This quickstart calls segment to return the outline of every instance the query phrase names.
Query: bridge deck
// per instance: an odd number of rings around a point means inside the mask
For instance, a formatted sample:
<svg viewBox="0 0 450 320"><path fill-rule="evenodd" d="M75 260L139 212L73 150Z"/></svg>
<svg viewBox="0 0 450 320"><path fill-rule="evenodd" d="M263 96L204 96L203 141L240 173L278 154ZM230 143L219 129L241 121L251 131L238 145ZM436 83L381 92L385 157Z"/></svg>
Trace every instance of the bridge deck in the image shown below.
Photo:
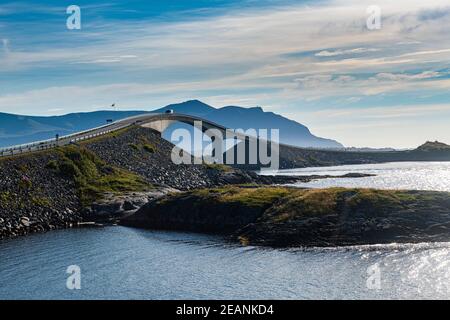
<svg viewBox="0 0 450 320"><path fill-rule="evenodd" d="M141 125L153 122L162 121L177 121L187 123L193 125L195 121L200 121L202 124L202 130L205 131L209 129L219 129L223 134L227 134L241 140L248 139L257 139L257 137L246 135L227 128L211 121L190 115L173 113L172 114L160 113L157 114L145 113L144 114L122 119L106 125L69 135L51 139L33 142L26 144L1 148L0 149L0 157L15 156L43 150L46 150L58 147L100 136L125 128L132 125Z"/></svg>

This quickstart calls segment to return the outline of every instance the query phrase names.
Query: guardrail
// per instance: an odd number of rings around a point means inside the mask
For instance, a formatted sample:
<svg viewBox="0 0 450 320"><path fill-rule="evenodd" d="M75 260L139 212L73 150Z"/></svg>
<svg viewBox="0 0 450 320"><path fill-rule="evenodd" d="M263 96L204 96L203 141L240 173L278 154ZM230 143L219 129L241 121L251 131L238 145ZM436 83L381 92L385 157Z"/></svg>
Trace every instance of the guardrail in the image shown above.
<svg viewBox="0 0 450 320"><path fill-rule="evenodd" d="M64 136L57 138L43 140L26 144L18 145L4 148L0 148L0 157L5 157L23 154L38 151L46 150L65 145L81 141L110 133L114 131L119 130L130 125L131 124L125 124L122 126L118 126L117 127L118 122L113 123L109 124L98 127ZM112 126L117 126L112 129L108 129ZM106 131L101 129L107 129Z"/></svg>
<svg viewBox="0 0 450 320"><path fill-rule="evenodd" d="M133 119L138 119L144 116L154 115L158 115L160 114L143 113L113 122L105 125L60 137L58 139L54 138L50 139L33 142L25 144L5 147L0 149L0 158L3 157L11 156L49 149L88 139L116 131L133 124ZM108 130L102 130L103 129L114 127L114 129ZM124 123L121 127L120 123ZM95 131L101 130L99 133Z"/></svg>
<svg viewBox="0 0 450 320"><path fill-rule="evenodd" d="M26 144L8 147L4 148L0 148L0 158L3 157L13 156L23 154L50 149L84 140L89 139L116 131L134 124L149 120L149 118L156 118L153 120L179 120L186 117L193 121L202 121L207 123L211 126L224 130L230 130L216 123L193 116L189 115L174 113L169 114L159 113L144 113L116 121L109 124L87 130L56 138L34 142ZM260 139L259 137L248 136L237 133L237 137L245 137Z"/></svg>

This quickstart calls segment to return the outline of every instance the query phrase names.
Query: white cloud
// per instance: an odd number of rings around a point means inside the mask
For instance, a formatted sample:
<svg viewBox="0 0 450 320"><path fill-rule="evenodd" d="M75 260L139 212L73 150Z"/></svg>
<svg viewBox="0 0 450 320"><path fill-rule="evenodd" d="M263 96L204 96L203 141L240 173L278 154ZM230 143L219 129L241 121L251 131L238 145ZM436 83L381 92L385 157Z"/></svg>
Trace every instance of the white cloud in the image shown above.
<svg viewBox="0 0 450 320"><path fill-rule="evenodd" d="M450 143L450 135L448 129L448 119L450 115L450 104L430 104L426 105L399 105L365 108L324 109L314 112L295 113L288 115L292 118L307 124L314 129L314 133L334 138L348 146L365 147L369 146L376 147L414 148L428 140L437 140Z"/></svg>
<svg viewBox="0 0 450 320"><path fill-rule="evenodd" d="M443 75L441 72L431 71L424 71L424 72L416 74L412 74L396 73L398 74L390 73L380 73L376 75L376 79L377 78L381 80L398 81L406 80L410 81L413 80L417 80L430 79L442 76Z"/></svg>
<svg viewBox="0 0 450 320"><path fill-rule="evenodd" d="M3 50L5 54L9 54L10 51L9 46L9 39L2 39L2 42Z"/></svg>
<svg viewBox="0 0 450 320"><path fill-rule="evenodd" d="M361 119L370 119L374 120L398 118L416 118L417 116L434 115L443 112L450 113L450 104L427 104L425 105L391 106L381 107L373 107L362 109L349 108L347 109L325 109L311 113L313 114L311 115L323 118L335 119L342 118L342 119L351 117Z"/></svg>
<svg viewBox="0 0 450 320"><path fill-rule="evenodd" d="M62 108L53 108L51 109L45 110L48 112L52 114L59 113L60 113L65 110Z"/></svg>
<svg viewBox="0 0 450 320"><path fill-rule="evenodd" d="M380 49L372 48L353 48L355 49L350 49L342 50L340 49L332 51L328 51L328 50L321 51L315 54L315 56L320 57L330 57L342 55L357 54L365 53L370 52L375 52L380 51Z"/></svg>
<svg viewBox="0 0 450 320"><path fill-rule="evenodd" d="M8 112L45 113L50 109L63 108L67 111L88 110L117 101L130 108L142 108L197 97L218 105L230 104L269 105L278 108L286 104L299 105L305 101L316 101L326 98L358 104L362 96L368 97L388 93L418 92L424 96L431 96L437 92L444 92L450 88L450 80L442 76L450 61L449 14L423 15L438 9L443 12L449 8L448 0L402 0L396 1L378 0L377 4L382 8L382 30L370 31L366 28L366 9L373 1L336 0L307 5L299 4L276 8L233 11L219 16L201 18L195 21L164 22L146 21L122 21L118 24L107 21L92 21L83 25L83 31L68 38L66 30L42 35L43 41L33 40L33 46L28 47L15 40L13 46L3 43L9 54L0 61L0 71L5 77L19 72L42 76L60 66L73 71L72 85L52 82L46 89L38 82L35 90L15 88L13 94L4 89L0 95L0 110ZM48 47L49 39L58 46ZM85 85L87 75L91 84ZM5 38L16 39L5 33Z"/></svg>

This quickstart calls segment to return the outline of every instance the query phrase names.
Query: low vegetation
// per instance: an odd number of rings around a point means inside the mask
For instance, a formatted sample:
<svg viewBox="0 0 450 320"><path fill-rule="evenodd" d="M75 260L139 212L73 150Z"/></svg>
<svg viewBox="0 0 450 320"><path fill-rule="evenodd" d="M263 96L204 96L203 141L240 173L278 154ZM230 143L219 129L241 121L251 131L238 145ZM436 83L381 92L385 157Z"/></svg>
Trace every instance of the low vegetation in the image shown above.
<svg viewBox="0 0 450 320"><path fill-rule="evenodd" d="M83 145L88 144L106 139L116 138L125 133L132 128L133 128L133 126L129 126L124 128L108 133L95 137L80 142L80 145Z"/></svg>
<svg viewBox="0 0 450 320"><path fill-rule="evenodd" d="M148 138L142 135L142 136L139 137L139 142L137 143L129 143L128 146L132 149L136 151L142 151L140 150L150 153L155 153L157 149L155 145L148 140Z"/></svg>
<svg viewBox="0 0 450 320"><path fill-rule="evenodd" d="M394 212L404 212L413 211L418 209L431 210L435 204L437 206L442 205L450 208L450 199L448 194L440 192L389 190L363 189L330 188L328 189L290 189L289 194L273 205L266 215L269 220L278 221L276 222L306 217L327 215L332 214L363 214L369 217L375 217L385 215ZM283 191L286 188L280 187Z"/></svg>
<svg viewBox="0 0 450 320"><path fill-rule="evenodd" d="M333 188L325 189L305 189L282 187L229 186L225 187L198 190L170 195L153 203L139 213L134 221L129 222L131 226L213 233L229 234L243 245L266 245L279 247L300 246L323 246L402 242L435 241L449 241L448 222L450 218L450 193L444 192Z"/></svg>
<svg viewBox="0 0 450 320"><path fill-rule="evenodd" d="M189 192L189 194L200 198L209 199L207 200L223 204L232 203L247 207L260 208L264 208L269 206L277 200L289 194L289 192L287 188L272 187L256 188L249 186L224 186L226 187L207 189L202 189Z"/></svg>
<svg viewBox="0 0 450 320"><path fill-rule="evenodd" d="M148 143L146 143L142 145L143 150L148 151L146 152L152 153L156 152L156 147L152 144Z"/></svg>
<svg viewBox="0 0 450 320"><path fill-rule="evenodd" d="M52 161L47 164L47 167L57 171L62 175L74 181L78 191L80 199L83 205L88 205L102 196L106 192L118 193L128 191L145 191L151 188L149 184L139 176L128 171L107 165L107 164L90 151L82 147L71 145L56 149L60 156L59 161Z"/></svg>
<svg viewBox="0 0 450 320"><path fill-rule="evenodd" d="M234 170L229 166L224 164L205 164L205 165L208 169L215 170L222 172L230 172Z"/></svg>
<svg viewBox="0 0 450 320"><path fill-rule="evenodd" d="M450 151L450 145L436 141L433 142L429 141L417 148L417 150L422 151L428 152L435 151Z"/></svg>

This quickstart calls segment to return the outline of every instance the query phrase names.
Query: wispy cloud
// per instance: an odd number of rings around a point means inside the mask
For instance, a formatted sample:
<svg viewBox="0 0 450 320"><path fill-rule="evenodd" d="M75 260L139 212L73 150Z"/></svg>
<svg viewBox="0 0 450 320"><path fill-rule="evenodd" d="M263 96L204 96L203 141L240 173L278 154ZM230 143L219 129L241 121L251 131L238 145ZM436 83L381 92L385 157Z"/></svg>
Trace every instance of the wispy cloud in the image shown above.
<svg viewBox="0 0 450 320"><path fill-rule="evenodd" d="M342 50L340 49L332 51L324 50L319 52L315 54L315 56L320 57L332 57L341 55L358 54L370 52L375 52L380 51L380 49L372 48L356 48L352 49L348 49Z"/></svg>
<svg viewBox="0 0 450 320"><path fill-rule="evenodd" d="M10 52L9 45L9 40L7 39L2 39L2 43L3 49L4 54L8 54Z"/></svg>
<svg viewBox="0 0 450 320"><path fill-rule="evenodd" d="M35 12L47 12L58 17L47 22L39 20L22 21L30 30L22 34L17 27L17 21L2 22L3 53L8 52L0 60L0 110L8 112L47 113L63 107L65 111L85 110L109 104L112 99L129 108L154 106L195 97L220 105L245 103L262 105L277 110L287 107L299 106L299 114L305 110L328 109L325 105L331 101L339 108L344 109L348 103L365 110L365 103L374 101L394 105L402 94L426 96L429 104L435 104L433 96L446 94L450 87L448 71L450 67L449 8L448 0L376 1L382 11L382 28L373 32L366 28L366 9L373 1L339 0L312 2L305 4L291 1L268 7L249 5L244 9L231 7L219 12L201 8L191 8L198 13L195 20L186 15L169 18L128 19L124 13L115 12L119 0L105 8L95 3L85 8L88 14L100 13L84 20L81 32L70 32L64 28L64 11L57 7L36 6ZM21 6L0 6L0 15L21 11ZM104 10L113 10L115 14L108 18ZM72 96L70 100L62 101L60 96Z"/></svg>
<svg viewBox="0 0 450 320"><path fill-rule="evenodd" d="M139 58L135 55L122 55L118 56L104 56L97 59L91 60L84 60L80 61L72 62L74 64L96 64L111 63L115 63L122 62L128 59L130 59Z"/></svg>
<svg viewBox="0 0 450 320"><path fill-rule="evenodd" d="M362 110L353 108L341 109L337 110L333 109L326 109L314 112L312 114L319 117L332 119L353 117L353 118L377 120L399 118L404 119L427 115L434 115L441 112L450 113L450 102L449 104L415 105L406 105L395 106L366 108Z"/></svg>

